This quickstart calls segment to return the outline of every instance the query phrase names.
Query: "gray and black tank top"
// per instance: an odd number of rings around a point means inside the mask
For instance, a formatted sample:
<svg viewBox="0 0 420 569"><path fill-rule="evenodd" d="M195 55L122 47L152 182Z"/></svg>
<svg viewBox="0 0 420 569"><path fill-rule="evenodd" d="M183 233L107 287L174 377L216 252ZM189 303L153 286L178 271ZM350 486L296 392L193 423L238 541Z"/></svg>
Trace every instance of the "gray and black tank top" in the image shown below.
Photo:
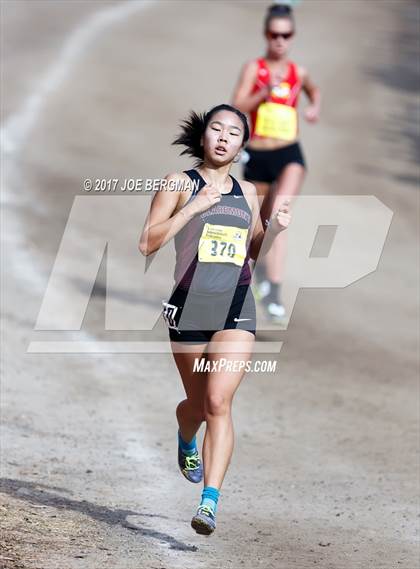
<svg viewBox="0 0 420 569"><path fill-rule="evenodd" d="M237 180L231 175L233 183L232 191L227 194L222 194L220 202L191 219L174 238L176 254L175 279L175 285L183 289L205 294L215 294L233 289L239 285L249 285L251 280L248 249L251 238L252 212ZM192 169L184 172L197 184L187 203L191 202L207 183L196 170Z"/></svg>

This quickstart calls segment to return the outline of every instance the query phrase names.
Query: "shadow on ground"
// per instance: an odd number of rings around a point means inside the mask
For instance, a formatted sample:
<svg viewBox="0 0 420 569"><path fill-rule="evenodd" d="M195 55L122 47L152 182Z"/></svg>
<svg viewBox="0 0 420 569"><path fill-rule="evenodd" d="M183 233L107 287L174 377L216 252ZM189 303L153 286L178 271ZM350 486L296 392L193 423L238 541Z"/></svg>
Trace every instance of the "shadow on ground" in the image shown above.
<svg viewBox="0 0 420 569"><path fill-rule="evenodd" d="M0 481L0 492L10 495L18 499L46 506L74 511L90 517L95 520L113 526L118 525L137 532L144 537L158 540L167 543L171 549L186 551L197 551L197 547L185 544L177 540L168 534L160 532L144 527L140 524L133 524L127 521L127 516L131 516L152 518L156 517L167 519L165 516L150 514L144 514L130 510L120 509L111 509L105 506L101 506L84 500L79 501L54 493L58 490L70 494L68 490L51 487L42 484L21 480L2 478Z"/></svg>

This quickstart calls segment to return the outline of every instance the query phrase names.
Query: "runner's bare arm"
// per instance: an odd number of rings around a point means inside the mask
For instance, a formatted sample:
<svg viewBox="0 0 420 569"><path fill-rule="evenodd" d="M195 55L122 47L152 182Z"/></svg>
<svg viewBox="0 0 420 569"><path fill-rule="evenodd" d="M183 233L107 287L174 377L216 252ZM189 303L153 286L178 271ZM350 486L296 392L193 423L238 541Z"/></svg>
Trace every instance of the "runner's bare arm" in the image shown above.
<svg viewBox="0 0 420 569"><path fill-rule="evenodd" d="M305 113L305 118L310 122L314 122L318 121L320 113L321 99L321 95L320 90L315 84L310 77L306 69L302 67L299 67L299 76L302 83L302 88L305 93L310 101L310 105L306 108Z"/></svg>
<svg viewBox="0 0 420 569"><path fill-rule="evenodd" d="M242 69L240 76L235 88L232 99L232 105L239 109L241 111L246 113L256 109L261 102L268 97L270 89L268 85L266 88L260 90L253 94L251 94L253 85L257 74L257 64L255 60L250 62L246 63Z"/></svg>
<svg viewBox="0 0 420 569"><path fill-rule="evenodd" d="M150 211L147 217L139 242L139 249L142 254L146 256L151 254L167 243L194 215L191 210L186 211L181 214L179 210L174 216L174 212L179 209L182 192L170 191L157 191L152 201ZM165 180L187 184L189 179L184 174L174 173L166 175Z"/></svg>
<svg viewBox="0 0 420 569"><path fill-rule="evenodd" d="M260 214L260 208L255 185L249 182L241 181L241 186L252 211L252 235L249 250L250 257L254 260L257 260L260 255L260 251L265 237L265 233L262 224ZM266 240L270 239L269 247L271 246L272 240L268 235Z"/></svg>
<svg viewBox="0 0 420 569"><path fill-rule="evenodd" d="M256 261L259 257L263 257L269 250L274 240L279 233L287 228L291 219L289 212L289 200L286 199L277 212L273 213L268 227L264 233L260 215L260 209L256 189L253 183L241 181L241 186L251 208L252 212L252 236L249 251L250 257Z"/></svg>
<svg viewBox="0 0 420 569"><path fill-rule="evenodd" d="M187 200L181 200L181 195L185 192L175 191L158 191L152 201L151 208L147 218L145 224L138 246L141 253L146 256L151 254L163 246L169 241L197 214L208 209L221 200L220 190L210 184L206 184L191 202L183 206ZM165 180L173 182L186 191L190 187L192 192L192 184L190 178L184 173L175 173L166 176Z"/></svg>

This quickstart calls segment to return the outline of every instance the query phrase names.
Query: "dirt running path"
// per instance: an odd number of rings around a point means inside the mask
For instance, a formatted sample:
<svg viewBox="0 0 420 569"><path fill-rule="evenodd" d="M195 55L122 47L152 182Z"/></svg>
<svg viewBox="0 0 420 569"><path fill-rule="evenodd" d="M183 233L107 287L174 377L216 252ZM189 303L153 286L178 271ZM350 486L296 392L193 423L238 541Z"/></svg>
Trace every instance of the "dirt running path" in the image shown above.
<svg viewBox="0 0 420 569"><path fill-rule="evenodd" d="M236 449L222 494L217 533L208 540L193 534L189 524L200 490L183 482L176 468L176 425L174 409L183 392L170 354L28 354L30 340L78 338L77 333L34 332L34 325L73 199L81 193L81 181L87 177L154 177L187 165L169 146L177 122L189 108L204 109L229 97L240 63L260 52L263 43L258 35L263 8L260 2L153 2L133 11L112 12L108 20L98 20L100 11L114 9L118 3L40 2L2 2L3 70L3 157L4 346L5 356L2 402L2 477L3 567L35 569L201 569L307 569L314 566L324 569L413 569L417 564L418 516L415 450L417 443L417 274L418 138L417 110L418 6L415 2L306 1L298 9L299 32L293 56L307 65L325 90L322 124L302 129L310 171L304 190L307 194L375 194L395 214L377 272L344 289L301 290L288 331L272 335L284 342L276 374L248 375L235 401ZM104 332L103 266L83 326L83 337L117 339L122 335ZM162 340L167 336L161 324L153 333ZM166 283L156 281L158 292ZM77 41L68 40L78 30Z"/></svg>

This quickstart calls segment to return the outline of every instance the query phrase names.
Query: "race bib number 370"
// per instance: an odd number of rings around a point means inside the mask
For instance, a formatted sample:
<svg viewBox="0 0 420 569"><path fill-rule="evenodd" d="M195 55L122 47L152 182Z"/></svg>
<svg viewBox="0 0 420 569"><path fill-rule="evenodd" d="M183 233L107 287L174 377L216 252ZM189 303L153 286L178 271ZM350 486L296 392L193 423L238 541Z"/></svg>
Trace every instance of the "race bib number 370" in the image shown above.
<svg viewBox="0 0 420 569"><path fill-rule="evenodd" d="M295 139L297 135L297 111L292 107L285 105L269 102L260 104L258 108L256 120L255 134L259 136L290 141Z"/></svg>
<svg viewBox="0 0 420 569"><path fill-rule="evenodd" d="M206 222L200 237L198 252L198 258L200 262L234 263L239 266L242 266L246 256L246 242L248 229L229 226L213 225Z"/></svg>

